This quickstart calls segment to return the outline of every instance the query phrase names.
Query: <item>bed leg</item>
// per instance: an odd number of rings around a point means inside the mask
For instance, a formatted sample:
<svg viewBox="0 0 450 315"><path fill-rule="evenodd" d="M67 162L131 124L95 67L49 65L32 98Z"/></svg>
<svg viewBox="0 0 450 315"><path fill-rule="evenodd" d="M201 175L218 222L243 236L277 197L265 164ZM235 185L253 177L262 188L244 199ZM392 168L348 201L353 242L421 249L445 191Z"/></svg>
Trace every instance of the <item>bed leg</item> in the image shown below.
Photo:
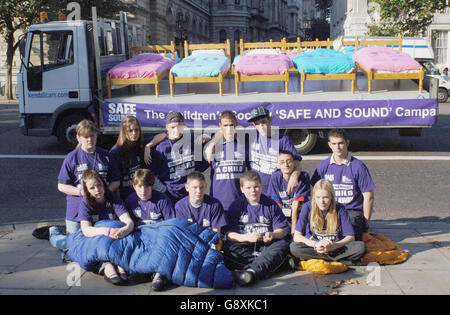
<svg viewBox="0 0 450 315"><path fill-rule="evenodd" d="M372 90L372 78L373 78L372 74L372 70L370 70L368 76L368 93L371 94Z"/></svg>
<svg viewBox="0 0 450 315"><path fill-rule="evenodd" d="M223 76L221 71L219 71L219 92L220 96L223 96Z"/></svg>
<svg viewBox="0 0 450 315"><path fill-rule="evenodd" d="M301 93L303 96L304 92L305 76L305 74L304 69L302 69L301 74Z"/></svg>
<svg viewBox="0 0 450 315"><path fill-rule="evenodd" d="M289 91L289 73L287 70L285 73L285 94L288 95Z"/></svg>
<svg viewBox="0 0 450 315"><path fill-rule="evenodd" d="M174 95L174 78L172 73L170 73L169 76L169 80L170 92L170 96L173 97Z"/></svg>
<svg viewBox="0 0 450 315"><path fill-rule="evenodd" d="M419 87L419 93L422 93L423 89L424 72L424 71L422 66L421 68L420 71Z"/></svg>
<svg viewBox="0 0 450 315"><path fill-rule="evenodd" d="M110 98L111 98L111 81L108 73L106 77L107 91L107 97Z"/></svg>
<svg viewBox="0 0 450 315"><path fill-rule="evenodd" d="M236 96L239 96L239 74L236 70L235 73L235 77L234 75L235 83L235 92Z"/></svg>
<svg viewBox="0 0 450 315"><path fill-rule="evenodd" d="M356 93L355 92L356 82L356 74L352 79L352 94Z"/></svg>

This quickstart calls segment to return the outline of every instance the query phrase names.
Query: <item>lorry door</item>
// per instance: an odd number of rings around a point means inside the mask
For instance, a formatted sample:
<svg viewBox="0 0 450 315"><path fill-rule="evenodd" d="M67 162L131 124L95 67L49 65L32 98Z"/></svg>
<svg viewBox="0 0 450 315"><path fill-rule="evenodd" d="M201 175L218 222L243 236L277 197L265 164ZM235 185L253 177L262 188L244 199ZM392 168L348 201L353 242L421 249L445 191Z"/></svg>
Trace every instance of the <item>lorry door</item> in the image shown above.
<svg viewBox="0 0 450 315"><path fill-rule="evenodd" d="M69 29L45 30L32 31L26 40L31 42L28 46L29 50L26 75L24 79L25 99L25 105L24 112L29 114L36 113L53 113L58 106L69 102L78 101L80 96L78 67L79 61L77 57L76 32L76 28Z"/></svg>

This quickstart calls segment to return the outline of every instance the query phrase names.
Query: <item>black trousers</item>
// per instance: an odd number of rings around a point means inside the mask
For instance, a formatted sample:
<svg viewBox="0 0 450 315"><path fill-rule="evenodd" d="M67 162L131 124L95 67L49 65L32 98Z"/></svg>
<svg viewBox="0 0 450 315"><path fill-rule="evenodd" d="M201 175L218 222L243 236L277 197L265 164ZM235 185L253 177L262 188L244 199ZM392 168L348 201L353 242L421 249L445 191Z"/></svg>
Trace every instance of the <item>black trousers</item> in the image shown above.
<svg viewBox="0 0 450 315"><path fill-rule="evenodd" d="M276 240L269 244L265 244L261 242L256 243L225 241L223 248L223 253L225 265L230 269L251 269L255 271L257 279L263 279L268 277L280 268L286 260L289 250L289 241L285 239Z"/></svg>
<svg viewBox="0 0 450 315"><path fill-rule="evenodd" d="M357 210L346 210L348 214L355 233L355 240L357 241L361 241L362 239L362 233L366 231L366 224L367 220L365 219L363 211Z"/></svg>
<svg viewBox="0 0 450 315"><path fill-rule="evenodd" d="M316 252L313 248L308 246L303 243L299 243L293 242L290 245L290 250L291 254L300 260L318 259L322 259L326 261L344 261L349 262L358 260L364 256L366 252L366 246L364 242L360 241L352 241L344 246L326 254L321 254Z"/></svg>

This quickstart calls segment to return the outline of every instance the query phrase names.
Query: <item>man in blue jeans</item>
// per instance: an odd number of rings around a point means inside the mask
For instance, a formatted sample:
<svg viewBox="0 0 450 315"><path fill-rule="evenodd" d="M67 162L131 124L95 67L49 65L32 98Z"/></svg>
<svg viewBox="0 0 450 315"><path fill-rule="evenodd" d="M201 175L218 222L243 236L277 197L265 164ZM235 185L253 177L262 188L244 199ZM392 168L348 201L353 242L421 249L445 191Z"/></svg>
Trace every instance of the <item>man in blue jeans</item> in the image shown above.
<svg viewBox="0 0 450 315"><path fill-rule="evenodd" d="M282 266L286 259L289 249L289 233L285 233L288 223L281 209L273 200L261 193L262 187L261 180L257 172L247 171L240 177L240 187L243 194L236 201L232 203L227 213L228 225L223 229L226 236L226 240L223 247L225 265L231 269L238 269L233 271L236 282L242 286L249 285L257 280L266 278Z"/></svg>

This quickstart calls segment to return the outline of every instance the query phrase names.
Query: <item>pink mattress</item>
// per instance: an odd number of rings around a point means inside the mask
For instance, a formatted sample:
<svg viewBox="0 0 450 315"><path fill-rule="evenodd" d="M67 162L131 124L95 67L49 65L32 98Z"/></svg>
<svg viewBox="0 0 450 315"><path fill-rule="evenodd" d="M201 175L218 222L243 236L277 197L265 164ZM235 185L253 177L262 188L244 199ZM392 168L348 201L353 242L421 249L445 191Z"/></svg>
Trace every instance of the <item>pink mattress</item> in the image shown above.
<svg viewBox="0 0 450 315"><path fill-rule="evenodd" d="M241 74L246 75L269 75L282 74L286 72L289 68L293 67L292 62L289 57L284 54L257 54L253 55L248 55L240 57L236 65L235 66L235 70Z"/></svg>
<svg viewBox="0 0 450 315"><path fill-rule="evenodd" d="M110 78L117 79L147 78L153 78L156 72L159 75L168 70L170 70L175 63L172 59L156 54L141 54L123 62L117 65L110 69L108 73L110 76Z"/></svg>
<svg viewBox="0 0 450 315"><path fill-rule="evenodd" d="M406 53L386 47L366 47L353 53L353 60L359 64L364 68L368 70L371 69L375 71L401 72L403 71L420 70L421 65Z"/></svg>

